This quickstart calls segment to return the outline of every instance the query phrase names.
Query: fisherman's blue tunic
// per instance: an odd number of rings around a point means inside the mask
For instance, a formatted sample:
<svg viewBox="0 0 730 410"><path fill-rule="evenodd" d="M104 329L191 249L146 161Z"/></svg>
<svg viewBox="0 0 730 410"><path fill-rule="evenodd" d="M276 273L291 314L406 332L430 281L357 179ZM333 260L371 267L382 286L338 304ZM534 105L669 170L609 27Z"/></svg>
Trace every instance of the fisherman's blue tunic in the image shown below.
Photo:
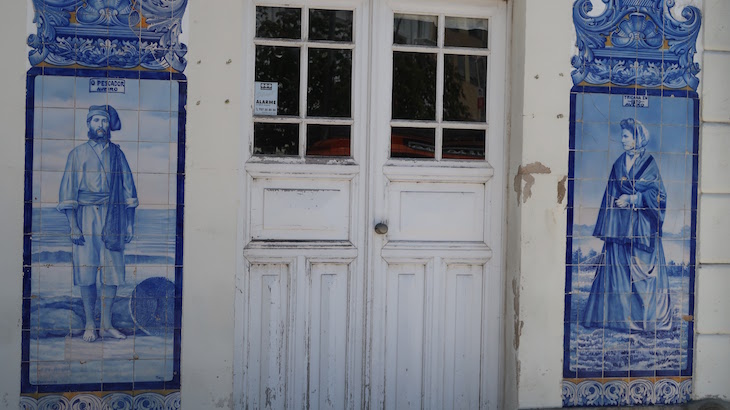
<svg viewBox="0 0 730 410"><path fill-rule="evenodd" d="M135 207L139 204L131 171L128 162L120 149L108 142L103 144L91 140L72 149L68 157L59 190L58 211L75 210L78 223L84 237L84 245L73 244L73 271L74 285L87 286L96 284L97 272L101 273L101 283L108 285L119 285L123 283L125 271L123 237L121 248L110 250L103 237L105 223L110 206L111 186L114 185L119 191L116 196L121 198L124 208ZM111 162L110 153L114 148L118 159ZM117 164L117 170L112 169L112 162ZM116 235L125 235L124 230Z"/></svg>

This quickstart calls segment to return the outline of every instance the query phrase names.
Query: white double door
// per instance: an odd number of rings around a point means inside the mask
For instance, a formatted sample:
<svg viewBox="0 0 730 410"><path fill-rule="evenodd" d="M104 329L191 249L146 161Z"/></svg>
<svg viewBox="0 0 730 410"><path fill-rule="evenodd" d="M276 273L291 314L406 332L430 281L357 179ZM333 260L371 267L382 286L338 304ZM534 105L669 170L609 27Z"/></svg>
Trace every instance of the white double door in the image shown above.
<svg viewBox="0 0 730 410"><path fill-rule="evenodd" d="M306 3L301 7L344 8L354 9L353 90L351 157L342 159L282 158L248 155L245 166L246 199L243 204L243 254L236 308L236 337L235 390L239 407L252 409L277 408L378 408L397 409L498 408L500 397L500 356L503 264L502 255L504 172L506 4L502 1L428 1L390 2L377 0ZM393 75L393 17L399 13L425 15L477 17L489 19L489 52L485 159L475 161L391 158L391 106ZM251 111L243 118L251 145L255 119ZM246 74L252 88L244 93L253 100L253 65ZM379 223L387 226L387 233L375 232ZM253 14L258 3L249 3L248 11Z"/></svg>

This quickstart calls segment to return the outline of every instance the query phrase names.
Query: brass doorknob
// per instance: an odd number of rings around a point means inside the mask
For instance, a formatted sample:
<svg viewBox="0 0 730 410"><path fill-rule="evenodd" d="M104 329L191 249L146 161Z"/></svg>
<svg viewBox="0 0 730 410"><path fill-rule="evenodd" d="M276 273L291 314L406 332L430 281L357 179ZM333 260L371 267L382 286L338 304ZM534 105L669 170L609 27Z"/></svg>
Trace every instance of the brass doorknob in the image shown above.
<svg viewBox="0 0 730 410"><path fill-rule="evenodd" d="M388 226L384 223L377 223L374 229L376 233L379 234L386 234L388 231Z"/></svg>

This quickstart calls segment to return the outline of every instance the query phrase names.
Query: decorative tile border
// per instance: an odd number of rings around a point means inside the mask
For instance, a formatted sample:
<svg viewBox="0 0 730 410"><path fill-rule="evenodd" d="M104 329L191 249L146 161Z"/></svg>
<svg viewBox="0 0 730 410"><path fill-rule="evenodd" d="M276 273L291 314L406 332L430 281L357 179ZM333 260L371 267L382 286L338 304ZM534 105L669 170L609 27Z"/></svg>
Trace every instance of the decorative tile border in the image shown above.
<svg viewBox="0 0 730 410"><path fill-rule="evenodd" d="M692 378L679 381L671 379L660 379L654 382L647 379L636 379L628 382L623 380L613 380L605 382L594 380L574 381L564 380L562 384L562 399L563 407L590 406L617 406L640 405L663 405L685 403L690 400L692 389Z"/></svg>
<svg viewBox="0 0 730 410"><path fill-rule="evenodd" d="M113 393L100 397L96 395L84 393L76 395L69 399L63 395L48 395L37 399L30 397L21 397L19 410L99 410L104 409L127 410L177 410L181 409L180 392L176 392L165 395L149 392L135 395L124 393Z"/></svg>
<svg viewBox="0 0 730 410"><path fill-rule="evenodd" d="M32 0L35 11L33 22L37 25L37 34L31 34L26 42L32 49L29 55L30 64L34 66L44 62L56 66L67 66L75 64L95 68L118 68L127 69L139 67L156 70L171 68L182 73L187 63L184 57L188 48L178 40L182 30L182 20L188 0L120 0L112 2L93 2L82 0Z"/></svg>
<svg viewBox="0 0 730 410"><path fill-rule="evenodd" d="M696 7L688 6L682 9L681 13L685 21L678 21L670 12L676 0L604 0L606 9L599 15L590 15L593 9L592 0L576 0L573 7L573 18L576 30L579 53L570 61L575 69L571 74L574 84L596 84L635 85L649 87L663 86L675 89L689 87L696 90L699 83L697 75L701 69L693 60L701 24L701 13Z"/></svg>

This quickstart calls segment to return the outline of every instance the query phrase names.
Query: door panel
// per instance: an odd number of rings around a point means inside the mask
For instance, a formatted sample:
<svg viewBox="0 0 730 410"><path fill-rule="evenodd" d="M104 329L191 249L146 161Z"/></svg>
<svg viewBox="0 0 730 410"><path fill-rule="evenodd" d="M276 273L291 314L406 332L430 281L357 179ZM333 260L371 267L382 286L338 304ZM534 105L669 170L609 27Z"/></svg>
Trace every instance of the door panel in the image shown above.
<svg viewBox="0 0 730 410"><path fill-rule="evenodd" d="M282 354L286 349L288 334L286 325L289 321L289 311L288 307L289 295L288 285L290 274L290 265L281 263L274 264L252 264L249 269L250 275L250 304L249 331L259 337L249 339L250 347L250 357L249 368L258 375L250 379L249 389L251 401L254 408L282 408L285 403L285 395L287 367L287 362Z"/></svg>
<svg viewBox="0 0 730 410"><path fill-rule="evenodd" d="M480 364L475 358L481 356L482 310L482 296L484 267L479 265L457 264L446 264L444 294L444 309L445 315L443 319L444 329L444 382L444 403L443 408L478 408Z"/></svg>
<svg viewBox="0 0 730 410"><path fill-rule="evenodd" d="M423 367L425 311L426 265L415 263L398 263L387 266L388 286L388 314L386 320L386 359L389 364L386 373L387 386L386 397L387 407L401 409L420 409L422 404L421 399L423 392Z"/></svg>
<svg viewBox="0 0 730 410"><path fill-rule="evenodd" d="M251 185L251 234L253 240L350 240L351 210L351 180L345 179L318 178L292 179L285 176L277 178L269 176L265 178L254 178Z"/></svg>
<svg viewBox="0 0 730 410"><path fill-rule="evenodd" d="M242 376L242 401L254 408L351 408L361 400L361 354L363 347L361 323L353 319L353 312L362 312L362 300L356 293L363 288L352 281L355 268L353 250L340 250L340 257L332 256L336 252L307 249L257 248L246 249L245 254L250 263L247 301L246 334L242 360L248 364L246 371Z"/></svg>
<svg viewBox="0 0 730 410"><path fill-rule="evenodd" d="M347 351L347 320L350 314L350 310L348 293L350 276L350 266L342 263L313 263L310 267L311 282L310 291L311 308L310 343L311 348L310 355L309 407L327 409L345 409L346 397L347 365L346 361Z"/></svg>
<svg viewBox="0 0 730 410"><path fill-rule="evenodd" d="M434 241L480 241L484 235L484 184L424 183L390 181L388 195L390 200L389 213L392 230L389 230L389 240Z"/></svg>

